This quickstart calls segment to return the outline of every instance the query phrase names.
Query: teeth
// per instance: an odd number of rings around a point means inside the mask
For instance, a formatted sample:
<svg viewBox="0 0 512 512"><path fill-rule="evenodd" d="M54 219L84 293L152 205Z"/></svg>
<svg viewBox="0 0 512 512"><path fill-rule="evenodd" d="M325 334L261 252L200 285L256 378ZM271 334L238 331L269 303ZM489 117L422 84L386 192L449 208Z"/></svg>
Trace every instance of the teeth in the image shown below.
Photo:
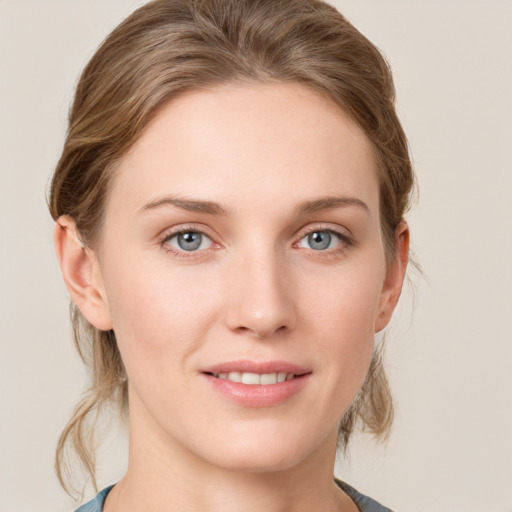
<svg viewBox="0 0 512 512"><path fill-rule="evenodd" d="M251 385L256 385L260 383L260 377L258 374L252 373L242 373L241 379L241 383Z"/></svg>
<svg viewBox="0 0 512 512"><path fill-rule="evenodd" d="M271 385L293 379L295 375L292 373L288 373L283 372L275 373L262 374L243 372L245 373L237 372L231 372L227 373L223 373L215 374L215 377L222 379L226 379L238 383L242 383L248 385Z"/></svg>
<svg viewBox="0 0 512 512"><path fill-rule="evenodd" d="M259 383L262 385L276 384L278 376L275 372L270 374L262 374L259 379Z"/></svg>

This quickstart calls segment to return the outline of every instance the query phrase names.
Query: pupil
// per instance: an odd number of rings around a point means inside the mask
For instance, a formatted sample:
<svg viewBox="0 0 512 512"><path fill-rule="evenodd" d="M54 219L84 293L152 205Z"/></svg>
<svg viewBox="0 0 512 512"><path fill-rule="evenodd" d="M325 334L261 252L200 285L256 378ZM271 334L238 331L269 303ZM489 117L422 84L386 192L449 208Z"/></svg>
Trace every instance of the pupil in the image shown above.
<svg viewBox="0 0 512 512"><path fill-rule="evenodd" d="M178 235L178 244L180 248L186 251L190 251L198 249L201 244L201 233L189 232L187 233L182 233Z"/></svg>
<svg viewBox="0 0 512 512"><path fill-rule="evenodd" d="M317 250L322 250L328 248L330 244L331 240L331 234L327 232L314 232L309 235L309 244L312 249Z"/></svg>

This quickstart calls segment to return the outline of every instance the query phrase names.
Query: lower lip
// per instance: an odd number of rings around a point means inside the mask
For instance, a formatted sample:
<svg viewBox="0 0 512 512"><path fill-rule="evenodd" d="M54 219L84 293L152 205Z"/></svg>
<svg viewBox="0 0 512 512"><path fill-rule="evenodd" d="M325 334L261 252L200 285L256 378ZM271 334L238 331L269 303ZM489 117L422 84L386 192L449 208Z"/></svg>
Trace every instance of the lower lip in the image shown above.
<svg viewBox="0 0 512 512"><path fill-rule="evenodd" d="M209 374L202 374L214 389L239 404L247 407L258 408L277 406L283 403L299 393L306 385L311 374L305 374L283 382L267 385L249 385L215 377Z"/></svg>

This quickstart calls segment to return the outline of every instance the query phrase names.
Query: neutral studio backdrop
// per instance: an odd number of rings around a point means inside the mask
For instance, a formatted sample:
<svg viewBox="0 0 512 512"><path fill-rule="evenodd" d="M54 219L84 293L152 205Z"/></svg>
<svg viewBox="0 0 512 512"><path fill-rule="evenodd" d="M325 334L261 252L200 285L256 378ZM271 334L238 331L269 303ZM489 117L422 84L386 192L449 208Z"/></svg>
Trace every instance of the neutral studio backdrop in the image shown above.
<svg viewBox="0 0 512 512"><path fill-rule="evenodd" d="M512 339L509 320L512 316L512 175L510 151L512 139L512 0L338 0L333 3L388 56L394 71L398 94L398 108L410 141L419 181L419 201L409 216L413 247L422 265L425 278L412 274L415 305L411 313L412 292L407 289L389 332L387 362L397 403L397 415L392 437L386 446L376 446L364 435L355 440L349 461L340 462L336 473L356 487L400 512L512 512ZM52 248L52 223L45 204L46 189L64 139L67 111L78 74L106 34L143 1L125 0L0 0L0 512L65 512L74 506L59 487L52 466L56 439L85 383L85 374L72 346L67 311L68 298ZM123 435L109 439L100 456L100 486L107 485L121 476L125 461L123 453Z"/></svg>

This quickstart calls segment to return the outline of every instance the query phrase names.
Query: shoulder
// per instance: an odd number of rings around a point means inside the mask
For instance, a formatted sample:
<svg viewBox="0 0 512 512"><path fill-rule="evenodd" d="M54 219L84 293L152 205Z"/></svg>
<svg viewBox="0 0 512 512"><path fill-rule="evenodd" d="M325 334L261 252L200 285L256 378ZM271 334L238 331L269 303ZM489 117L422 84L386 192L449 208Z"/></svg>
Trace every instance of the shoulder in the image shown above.
<svg viewBox="0 0 512 512"><path fill-rule="evenodd" d="M95 498L83 505L78 508L75 512L102 512L104 502L109 491L112 489L113 485L111 485L98 493Z"/></svg>
<svg viewBox="0 0 512 512"><path fill-rule="evenodd" d="M371 498L360 493L355 489L344 482L337 479L334 480L340 488L353 500L361 512L392 512L390 509L380 504Z"/></svg>

